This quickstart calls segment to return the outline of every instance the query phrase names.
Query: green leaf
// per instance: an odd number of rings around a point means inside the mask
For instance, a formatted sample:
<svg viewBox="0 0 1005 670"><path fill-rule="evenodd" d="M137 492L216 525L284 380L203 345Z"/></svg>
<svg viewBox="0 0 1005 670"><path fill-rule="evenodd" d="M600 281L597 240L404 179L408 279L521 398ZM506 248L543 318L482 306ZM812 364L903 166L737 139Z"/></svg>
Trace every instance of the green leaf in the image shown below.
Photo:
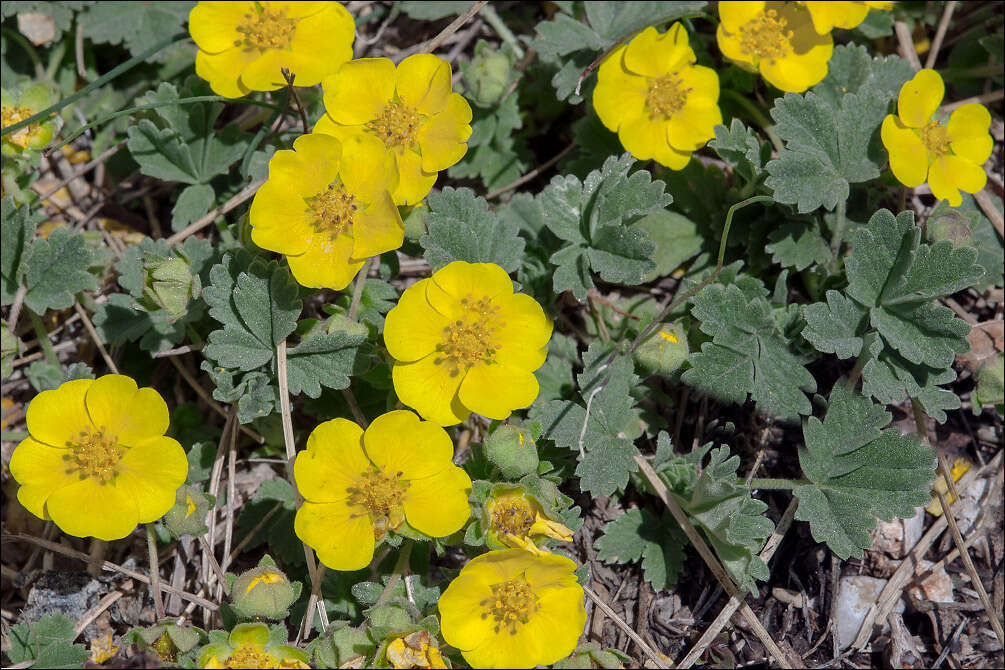
<svg viewBox="0 0 1005 670"><path fill-rule="evenodd" d="M840 107L845 94L865 94L881 98L886 102L898 96L902 85L915 74L908 61L897 56L871 57L865 46L850 44L835 46L828 67L828 75L812 90L836 109ZM875 14L890 14L887 12L871 12Z"/></svg>
<svg viewBox="0 0 1005 670"><path fill-rule="evenodd" d="M734 118L729 128L721 124L714 127L715 139L710 142L708 146L712 148L748 182L753 180L761 175L767 158L770 154L770 145L762 143L756 132L746 126L738 119Z"/></svg>
<svg viewBox="0 0 1005 670"><path fill-rule="evenodd" d="M332 333L321 332L310 335L299 344L288 351L288 370L289 392L294 395L304 393L312 398L319 398L322 386L338 390L348 388L350 383L349 376L352 372L354 363L359 345L366 339L364 335L353 335L340 330Z"/></svg>
<svg viewBox="0 0 1005 670"><path fill-rule="evenodd" d="M128 148L144 174L166 181L177 181L188 184L205 184L214 176L226 173L232 164L241 159L246 149L247 137L234 122L217 131L213 125L225 106L221 103L196 103L183 105L167 105L158 107L152 117L158 119L158 124L150 118L143 118L128 128ZM139 104L169 103L180 98L212 94L205 82L190 81L183 90L181 97L175 85L163 82L157 90L136 100Z"/></svg>
<svg viewBox="0 0 1005 670"><path fill-rule="evenodd" d="M173 231L178 232L194 221L206 214L212 206L215 200L215 192L212 186L205 184L191 184L181 191L172 211L171 227Z"/></svg>
<svg viewBox="0 0 1005 670"><path fill-rule="evenodd" d="M671 492L698 527L702 529L726 569L741 588L754 593L758 592L755 580L766 580L770 575L767 567L757 554L774 528L774 524L762 514L768 505L750 497L749 489L737 483L737 472L740 462L739 456L730 456L729 448L724 446L711 450L709 463L702 471L690 495L684 496Z"/></svg>
<svg viewBox="0 0 1005 670"><path fill-rule="evenodd" d="M448 175L454 179L477 178L481 180L486 190L491 191L505 186L517 180L529 167L529 158L525 140L518 140L516 133L523 125L518 103L518 95L512 93L504 101L488 110L475 109L475 116L472 122L472 133L467 142L469 149L463 159L448 169Z"/></svg>
<svg viewBox="0 0 1005 670"><path fill-rule="evenodd" d="M652 257L656 267L644 277L644 281L651 281L657 278L669 275L685 262L700 253L704 239L694 222L677 212L658 210L647 215L634 224L634 227L645 230L655 247Z"/></svg>
<svg viewBox="0 0 1005 670"><path fill-rule="evenodd" d="M669 518L661 520L647 510L631 509L604 526L604 535L596 540L597 557L607 563L622 564L641 560L645 578L657 592L668 589L675 584L683 568L684 560L683 546L688 542L678 525Z"/></svg>
<svg viewBox="0 0 1005 670"><path fill-rule="evenodd" d="M862 350L863 341L860 335L866 321L866 312L856 303L838 291L828 290L826 294L826 303L817 303L801 307L806 325L801 335L815 346L818 351L837 354L839 358L844 359L859 355Z"/></svg>
<svg viewBox="0 0 1005 670"><path fill-rule="evenodd" d="M92 261L92 252L87 248L84 233L73 233L67 228L55 228L47 239L38 239L34 242L24 275L24 282L27 289L25 304L39 315L48 309L66 309L73 305L76 293L85 290L94 290L98 287L95 277L87 271Z"/></svg>
<svg viewBox="0 0 1005 670"><path fill-rule="evenodd" d="M31 253L31 243L34 237L37 224L44 218L41 214L32 214L27 204L17 208L12 197L5 197L0 204L2 211L2 237L0 247L0 304L7 305L12 302L24 276L26 266Z"/></svg>
<svg viewBox="0 0 1005 670"><path fill-rule="evenodd" d="M920 444L915 435L902 435L898 428L883 429L891 421L891 415L869 399L846 390L839 382L831 392L828 409L823 421L811 416L803 426L805 447L799 450L800 465L810 483L795 487L793 491L800 503L796 512L797 519L809 522L812 535L817 542L826 542L831 550L842 559L854 556L861 558L864 550L871 545L870 530L875 527L875 516L887 521L896 516L911 517L915 507L928 502L936 463L933 449Z"/></svg>
<svg viewBox="0 0 1005 670"><path fill-rule="evenodd" d="M779 329L769 304L763 297L747 297L737 285L711 284L695 296L692 314L701 321L700 329L714 338L691 356L692 368L683 373L682 379L685 383L712 395L734 403L743 403L749 393L762 410L789 420L811 412L811 406L804 392L816 391L816 381L804 367L805 359L790 350L787 339Z"/></svg>
<svg viewBox="0 0 1005 670"><path fill-rule="evenodd" d="M222 367L215 366L208 360L203 362L201 368L208 373L215 385L213 396L218 401L229 404L236 403L238 420L243 424L249 423L255 419L262 418L270 415L278 404L278 388L273 385L271 376L258 371L246 372L238 378L235 373Z"/></svg>
<svg viewBox="0 0 1005 670"><path fill-rule="evenodd" d="M818 222L809 223L793 222L783 224L769 233L770 243L764 248L772 254L772 260L784 267L791 267L799 272L815 264L823 264L831 259L830 249L827 243L820 234Z"/></svg>
<svg viewBox="0 0 1005 670"><path fill-rule="evenodd" d="M86 36L96 43L123 44L133 56L141 54L167 35L180 31L195 3L190 1L167 2L106 1L95 3L77 18ZM181 45L162 51L151 58L163 63L180 50Z"/></svg>
<svg viewBox="0 0 1005 670"><path fill-rule="evenodd" d="M82 668L89 655L84 646L71 644L75 636L73 622L61 613L44 615L37 623L30 627L24 623L11 627L9 638L12 646L6 652L12 663L19 664L34 660L36 662L27 667L36 668L73 669Z"/></svg>
<svg viewBox="0 0 1005 670"><path fill-rule="evenodd" d="M510 220L500 219L489 211L487 201L481 197L476 197L471 189L446 187L440 194L431 194L426 200L430 212L426 219L427 233L420 238L420 243L425 250L425 258L436 270L457 259L471 263L490 262L500 265L508 272L514 272L519 268L525 243L518 233L518 226Z"/></svg>
<svg viewBox="0 0 1005 670"><path fill-rule="evenodd" d="M71 28L73 21L74 13L86 6L94 4L93 2L74 0L65 0L58 2L32 1L4 1L0 13L3 18L23 13L38 13L44 15L52 20L54 31L52 43L60 41L63 33Z"/></svg>
<svg viewBox="0 0 1005 670"><path fill-rule="evenodd" d="M939 202L929 217L927 228L930 239L933 231L933 223L948 215L962 217L968 224L970 235L969 239L955 243L959 246L971 246L977 249L977 263L984 269L986 274L974 287L980 292L991 286L1001 286L1005 280L1005 249L1003 241L970 194L963 193L963 204L959 207L953 208L944 200ZM992 196L992 201L999 212L1003 211L1000 197Z"/></svg>
<svg viewBox="0 0 1005 670"><path fill-rule="evenodd" d="M210 308L210 314L224 326L210 334L203 353L224 368L236 368L243 371L252 370L272 362L276 346L295 330L302 305L297 296L299 288L288 272L274 261L266 263L258 259L252 260L246 252L225 255L221 262L210 270L210 285L204 289L203 295Z"/></svg>
<svg viewBox="0 0 1005 670"><path fill-rule="evenodd" d="M537 198L539 214L548 228L567 244L551 256L550 262L557 266L552 280L555 292L571 290L578 300L585 300L587 291L594 286L591 269L605 281L628 284L640 284L655 265L651 260L655 246L642 228L630 228L641 217L665 207L673 201L662 181L652 181L650 174L642 169L628 175L635 161L629 153L618 157L609 157L601 170L592 171L583 182L573 175L556 176Z"/></svg>

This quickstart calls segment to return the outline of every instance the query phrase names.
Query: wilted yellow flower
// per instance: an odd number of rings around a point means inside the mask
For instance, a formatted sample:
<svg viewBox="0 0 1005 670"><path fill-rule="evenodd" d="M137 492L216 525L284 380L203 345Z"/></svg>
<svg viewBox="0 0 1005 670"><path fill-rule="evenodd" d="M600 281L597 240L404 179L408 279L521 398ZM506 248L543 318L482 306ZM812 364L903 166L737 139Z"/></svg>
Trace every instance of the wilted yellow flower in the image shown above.
<svg viewBox="0 0 1005 670"><path fill-rule="evenodd" d="M227 642L209 644L200 649L197 666L209 669L238 668L263 668L310 669L309 656L302 649L272 641L269 627L260 623L242 623L234 627ZM285 643L285 634L281 638Z"/></svg>
<svg viewBox="0 0 1005 670"><path fill-rule="evenodd" d="M593 95L594 106L599 117L606 127L617 133L622 144L634 157L641 160L654 159L661 164L676 170L683 169L689 161L692 153L714 137L713 127L723 121L718 105L719 89L718 75L711 68L694 65L696 58L688 43L688 36L681 24L675 23L666 33L660 34L652 27L646 28L627 44L619 47L604 60L598 71L598 82Z"/></svg>
<svg viewBox="0 0 1005 670"><path fill-rule="evenodd" d="M899 94L897 115L886 115L881 128L882 142L889 152L891 171L900 182L909 187L915 187L927 181L933 195L940 200L945 198L954 208L962 203L960 192L976 193L984 187L987 177L982 165L990 156L994 143L989 133L991 118L987 108L978 104L966 104L953 111L946 125L933 118L943 99L945 88L941 77L935 70L923 69L902 86Z"/></svg>
<svg viewBox="0 0 1005 670"><path fill-rule="evenodd" d="M486 515L485 528L490 547L497 548L509 547L526 549L537 554L546 553L535 545L535 539L551 538L567 542L572 541L573 533L569 528L545 516L541 504L521 487L507 487L487 499L485 510Z"/></svg>
<svg viewBox="0 0 1005 670"><path fill-rule="evenodd" d="M432 642L432 638L427 630L422 630L394 638L388 645L385 653L386 659L392 668L400 669L411 668L446 669L447 667L438 648Z"/></svg>
<svg viewBox="0 0 1005 670"><path fill-rule="evenodd" d="M466 100L459 93L453 93L451 68L448 62L431 54L417 54L404 59L397 67L388 58L364 58L345 63L338 71L323 82L326 113L315 126L315 132L330 134L341 139L361 134L378 138L395 159L400 177L399 184L392 194L396 205L414 205L427 195L435 182L438 172L458 162L467 151L466 141L471 133L472 112Z"/></svg>
<svg viewBox="0 0 1005 670"><path fill-rule="evenodd" d="M575 575L576 563L565 557L552 554L536 555L521 549L509 549L489 552L469 561L440 597L438 604L441 617L441 631L445 642L459 649L466 661L474 668L527 668L554 663L572 653L585 626L584 592Z"/></svg>
<svg viewBox="0 0 1005 670"><path fill-rule="evenodd" d="M306 450L298 455L294 469L297 486L305 501L295 516L295 532L301 540L315 549L321 562L335 570L356 570L366 567L372 559L375 543L407 522L415 530L433 537L444 537L460 530L471 514L467 498L472 484L467 474L452 462L453 444L443 429L405 410L387 412L374 420L365 431L347 419L335 419L319 424L309 436Z"/></svg>
<svg viewBox="0 0 1005 670"><path fill-rule="evenodd" d="M864 21L870 9L889 11L895 4L891 1L834 1L812 0L804 2L798 2L809 10L814 28L820 35L827 34L834 28L851 29L856 27Z"/></svg>
<svg viewBox="0 0 1005 670"><path fill-rule="evenodd" d="M195 60L196 74L208 81L215 94L235 99L252 91L271 91L287 86L282 71L285 67L295 75L295 83L300 86L314 86L352 57L352 44L355 30L353 18L339 2L297 2L264 0L260 2L201 1L189 13L189 31L198 48Z"/></svg>
<svg viewBox="0 0 1005 670"><path fill-rule="evenodd" d="M534 371L544 363L553 325L536 301L528 295L513 293L513 284L504 269L496 264L455 261L408 288L385 319L384 338L388 351L395 360L392 372L394 388L401 402L413 408L426 419L444 426L460 423L472 412L498 420L506 419L513 410L529 406L537 397L539 388Z"/></svg>
<svg viewBox="0 0 1005 670"><path fill-rule="evenodd" d="M717 41L722 54L740 66L752 72L760 72L764 79L781 90L800 93L822 80L828 72L828 64L833 48L833 42L829 33L821 35L814 29L811 16L805 8L795 3L752 1L723 1L718 4L720 23L717 32Z"/></svg>
<svg viewBox="0 0 1005 670"><path fill-rule="evenodd" d="M10 473L19 484L18 499L36 517L52 521L65 533L79 537L92 536L106 541L127 537L139 523L152 522L164 515L175 503L175 492L188 475L188 462L180 443L164 435L169 423L168 409L162 397L152 388L139 388L131 378L121 375L107 375L95 380L85 379L66 382L57 389L42 392L29 404L26 419L29 435L14 451L10 462Z"/></svg>
<svg viewBox="0 0 1005 670"><path fill-rule="evenodd" d="M44 84L39 83L12 90L0 89L0 128L5 128L25 120L50 106L56 100L53 90ZM60 115L54 114L41 121L36 121L3 137L0 149L4 155L21 155L28 151L44 148L63 124Z"/></svg>
<svg viewBox="0 0 1005 670"><path fill-rule="evenodd" d="M249 212L253 241L261 248L285 254L294 277L302 286L340 290L348 285L368 258L398 248L404 240L404 227L390 194L398 182L394 165L377 140L366 136L351 137L342 142L328 135L312 133L294 140L294 150L277 151L270 161L268 180L256 194Z"/></svg>

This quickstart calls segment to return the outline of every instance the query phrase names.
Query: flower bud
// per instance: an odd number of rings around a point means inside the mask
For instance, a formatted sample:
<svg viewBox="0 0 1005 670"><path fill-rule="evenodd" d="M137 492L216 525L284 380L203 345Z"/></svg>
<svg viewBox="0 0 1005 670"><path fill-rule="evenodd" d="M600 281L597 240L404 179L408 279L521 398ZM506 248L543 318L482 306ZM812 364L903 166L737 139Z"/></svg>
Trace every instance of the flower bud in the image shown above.
<svg viewBox="0 0 1005 670"><path fill-rule="evenodd" d="M201 282L198 275L192 273L187 260L179 257L171 257L164 260L153 261L146 264L147 276L147 295L159 307L164 309L173 321L185 315L187 311L189 301L198 298L201 292Z"/></svg>
<svg viewBox="0 0 1005 670"><path fill-rule="evenodd" d="M648 338L633 352L633 356L642 373L647 374L669 375L677 371L687 358L689 351L687 340L682 326L679 322L674 324L667 324L663 326Z"/></svg>
<svg viewBox="0 0 1005 670"><path fill-rule="evenodd" d="M508 479L517 479L528 474L536 474L539 462L539 458L535 442L529 430L512 424L502 424L486 439L483 444L487 458L500 469L502 476Z"/></svg>
<svg viewBox="0 0 1005 670"><path fill-rule="evenodd" d="M932 218L927 225L927 236L933 243L945 240L951 241L954 247L973 246L972 231L967 218L955 210L947 210Z"/></svg>
<svg viewBox="0 0 1005 670"><path fill-rule="evenodd" d="M195 648L202 640L204 634L201 630L192 627L177 625L173 620L165 620L155 625L147 628L138 628L132 630L126 640L130 640L142 649L152 649L162 661L170 663L176 662L178 655L183 654Z"/></svg>
<svg viewBox="0 0 1005 670"><path fill-rule="evenodd" d="M203 534L208 530L205 524L206 515L215 502L215 497L203 493L199 486L183 485L176 491L176 503L163 517L164 524L168 531L176 538L186 534L196 536Z"/></svg>
<svg viewBox="0 0 1005 670"><path fill-rule="evenodd" d="M284 573L270 564L271 560L243 573L232 583L231 590L234 610L242 617L259 617L271 619L281 619L287 616L289 607L300 594L299 583L291 583Z"/></svg>
<svg viewBox="0 0 1005 670"><path fill-rule="evenodd" d="M55 100L55 93L46 84L37 83L12 91L4 89L0 93L0 126L7 127L18 123L51 106ZM54 114L41 121L37 121L4 136L0 145L3 155L24 156L30 153L34 157L38 156L37 150L45 147L62 125L62 119Z"/></svg>
<svg viewBox="0 0 1005 670"><path fill-rule="evenodd" d="M479 41L475 48L474 56L468 65L462 69L462 76L466 91L466 97L473 103L481 107L490 107L498 103L504 94L511 81L512 58L504 52L494 49L485 41Z"/></svg>

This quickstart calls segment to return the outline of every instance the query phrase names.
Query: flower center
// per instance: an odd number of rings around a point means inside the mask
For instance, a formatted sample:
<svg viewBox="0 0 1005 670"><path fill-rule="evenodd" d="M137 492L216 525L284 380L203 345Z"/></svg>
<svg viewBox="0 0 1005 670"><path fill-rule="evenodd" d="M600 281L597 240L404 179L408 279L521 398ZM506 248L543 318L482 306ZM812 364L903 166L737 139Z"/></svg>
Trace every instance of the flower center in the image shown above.
<svg viewBox="0 0 1005 670"><path fill-rule="evenodd" d="M790 40L795 33L791 30L786 30L787 20L779 16L776 10L770 9L750 20L740 28L741 37L740 42L741 49L746 53L774 62L775 59L783 57L792 51Z"/></svg>
<svg viewBox="0 0 1005 670"><path fill-rule="evenodd" d="M529 505L517 498L496 503L493 507L491 515L492 528L498 533L509 534L519 537L525 537L534 523L534 514Z"/></svg>
<svg viewBox="0 0 1005 670"><path fill-rule="evenodd" d="M511 635L515 635L520 625L528 622L530 617L539 607L530 586L523 577L492 585L492 597L484 599L479 604L487 610L481 614L482 619L487 619L490 615L496 623L494 632L498 633L505 628Z"/></svg>
<svg viewBox="0 0 1005 670"><path fill-rule="evenodd" d="M236 30L244 36L243 40L236 40L234 45L261 51L268 49L280 49L289 47L294 35L296 20L285 17L288 8L284 7L276 11L271 10L268 2L262 3L256 2L253 10L245 13L243 22L237 26Z"/></svg>
<svg viewBox="0 0 1005 670"><path fill-rule="evenodd" d="M331 241L348 230L353 222L353 217L358 208L352 195L347 192L343 184L339 183L332 183L327 188L306 201L314 217L314 227L316 232L327 235Z"/></svg>
<svg viewBox="0 0 1005 670"><path fill-rule="evenodd" d="M392 477L373 466L371 470L361 476L354 487L348 489L350 504L361 506L366 510L374 524L375 539L382 539L389 530L395 530L400 527L404 517L402 502L409 483L401 481L402 472L398 472Z"/></svg>
<svg viewBox="0 0 1005 670"><path fill-rule="evenodd" d="M278 668L277 659L263 650L250 645L239 645L228 658L226 662L226 668L244 668L248 669L271 668Z"/></svg>
<svg viewBox="0 0 1005 670"><path fill-rule="evenodd" d="M950 140L947 127L940 124L933 120L920 130L921 139L931 155L933 159L949 152L950 148Z"/></svg>
<svg viewBox="0 0 1005 670"><path fill-rule="evenodd" d="M177 657L177 654L179 650L166 631L159 636L151 646L161 660L173 663Z"/></svg>
<svg viewBox="0 0 1005 670"><path fill-rule="evenodd" d="M437 347L437 351L443 356L435 360L435 364L445 364L451 369L450 376L455 376L461 372L461 368L466 369L480 362L493 363L496 347L493 338L496 329L506 325L498 320L499 305L492 305L490 298L484 297L476 301L469 294L460 301L467 311L463 318L457 320L443 329L443 340Z"/></svg>
<svg viewBox="0 0 1005 670"><path fill-rule="evenodd" d="M119 446L116 437L108 434L102 426L99 430L87 429L80 431L75 441L67 441L66 446L70 448L71 453L63 456L63 460L68 462L67 474L77 471L82 479L89 477L95 477L104 485L116 475L117 465L121 458L122 450Z"/></svg>
<svg viewBox="0 0 1005 670"><path fill-rule="evenodd" d="M646 99L646 103L652 117L661 117L666 120L684 107L689 93L691 89L682 89L682 80L674 72L659 78L649 80L649 87Z"/></svg>
<svg viewBox="0 0 1005 670"><path fill-rule="evenodd" d="M3 105L0 109L0 126L5 128L20 122L30 117L33 113L24 107ZM6 139L12 143L24 149L27 145L33 133L39 129L39 123L35 122L28 125L8 135Z"/></svg>
<svg viewBox="0 0 1005 670"><path fill-rule="evenodd" d="M415 136L421 123L421 117L417 110L400 102L391 102L382 110L378 116L367 124L368 128L378 137L382 140L388 149L400 147L408 149L415 143Z"/></svg>

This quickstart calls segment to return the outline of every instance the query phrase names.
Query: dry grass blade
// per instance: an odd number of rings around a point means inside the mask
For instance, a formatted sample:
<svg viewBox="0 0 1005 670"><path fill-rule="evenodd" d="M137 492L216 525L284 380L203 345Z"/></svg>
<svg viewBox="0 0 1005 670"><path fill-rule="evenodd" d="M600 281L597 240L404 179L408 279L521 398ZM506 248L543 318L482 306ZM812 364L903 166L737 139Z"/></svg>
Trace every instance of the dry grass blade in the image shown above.
<svg viewBox="0 0 1005 670"><path fill-rule="evenodd" d="M665 669L671 667L666 661L664 656L651 647L648 643L593 591L585 585L582 586L587 595L594 603L601 610L639 646L657 668Z"/></svg>

